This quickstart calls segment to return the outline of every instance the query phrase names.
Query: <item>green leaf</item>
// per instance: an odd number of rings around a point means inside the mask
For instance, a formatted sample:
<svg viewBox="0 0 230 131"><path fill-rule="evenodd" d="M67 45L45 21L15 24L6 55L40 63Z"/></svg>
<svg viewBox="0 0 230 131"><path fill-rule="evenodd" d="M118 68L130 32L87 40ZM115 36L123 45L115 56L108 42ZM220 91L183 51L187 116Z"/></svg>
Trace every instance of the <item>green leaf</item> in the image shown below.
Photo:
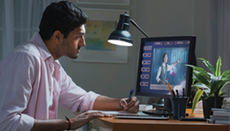
<svg viewBox="0 0 230 131"><path fill-rule="evenodd" d="M218 86L219 86L220 89L221 87L226 85L227 84L229 80L227 79L221 79L221 81Z"/></svg>
<svg viewBox="0 0 230 131"><path fill-rule="evenodd" d="M191 86L194 87L203 88L205 90L206 88L209 92L210 90L207 86L202 83L199 82Z"/></svg>
<svg viewBox="0 0 230 131"><path fill-rule="evenodd" d="M220 84L225 83L222 85L220 85L220 87L219 91L218 96L221 96L222 93L223 95L222 90L229 82L230 81L224 81Z"/></svg>
<svg viewBox="0 0 230 131"><path fill-rule="evenodd" d="M197 72L205 76L209 79L209 77L210 77L204 69L200 67L197 67L193 65L185 64L185 66L189 66L189 67L193 68L193 72Z"/></svg>
<svg viewBox="0 0 230 131"><path fill-rule="evenodd" d="M221 77L221 65L222 65L221 61L221 57L219 55L219 57L216 64L216 69L215 76L219 77L220 75Z"/></svg>
<svg viewBox="0 0 230 131"><path fill-rule="evenodd" d="M226 70L228 71L224 71L222 74L222 78L230 79L228 78L230 78L230 70Z"/></svg>
<svg viewBox="0 0 230 131"><path fill-rule="evenodd" d="M213 65L208 61L203 58L198 58L198 59L202 60L204 64L208 67L213 74L215 74L215 71Z"/></svg>
<svg viewBox="0 0 230 131"><path fill-rule="evenodd" d="M195 95L193 100L192 109L192 113L193 113L196 106L198 102L204 91L202 90L198 90Z"/></svg>
<svg viewBox="0 0 230 131"><path fill-rule="evenodd" d="M203 75L199 73L193 72L194 76L195 74L196 80L197 81L204 84L205 85L210 88L210 84L208 80L207 82L207 80Z"/></svg>
<svg viewBox="0 0 230 131"><path fill-rule="evenodd" d="M230 93L224 92L226 93L223 93L219 94L220 97L226 94L230 94Z"/></svg>
<svg viewBox="0 0 230 131"><path fill-rule="evenodd" d="M221 82L222 82L221 77L211 76L210 87L211 90L208 96L209 97L204 98L207 99L210 97L210 96L218 91L220 87L219 86Z"/></svg>
<svg viewBox="0 0 230 131"><path fill-rule="evenodd" d="M193 78L192 84L194 84L196 80L194 79Z"/></svg>

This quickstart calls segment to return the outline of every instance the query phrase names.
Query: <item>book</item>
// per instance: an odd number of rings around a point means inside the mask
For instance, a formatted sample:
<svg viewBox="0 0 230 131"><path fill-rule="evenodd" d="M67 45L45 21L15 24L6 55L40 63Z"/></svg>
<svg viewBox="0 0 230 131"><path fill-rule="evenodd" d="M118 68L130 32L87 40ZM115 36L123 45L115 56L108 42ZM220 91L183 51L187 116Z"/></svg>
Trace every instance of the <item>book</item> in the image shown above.
<svg viewBox="0 0 230 131"><path fill-rule="evenodd" d="M229 117L230 115L230 109L226 108L212 108L213 114L213 116L224 116Z"/></svg>
<svg viewBox="0 0 230 131"><path fill-rule="evenodd" d="M230 117L230 112L228 111L213 111L213 116L226 116Z"/></svg>
<svg viewBox="0 0 230 131"><path fill-rule="evenodd" d="M215 120L215 123L218 124L229 124L230 126L230 121L228 120Z"/></svg>
<svg viewBox="0 0 230 131"><path fill-rule="evenodd" d="M216 116L210 115L210 119L219 120L230 120L230 117L228 116Z"/></svg>
<svg viewBox="0 0 230 131"><path fill-rule="evenodd" d="M215 111L225 111L230 112L230 109L224 108L213 108L210 110Z"/></svg>

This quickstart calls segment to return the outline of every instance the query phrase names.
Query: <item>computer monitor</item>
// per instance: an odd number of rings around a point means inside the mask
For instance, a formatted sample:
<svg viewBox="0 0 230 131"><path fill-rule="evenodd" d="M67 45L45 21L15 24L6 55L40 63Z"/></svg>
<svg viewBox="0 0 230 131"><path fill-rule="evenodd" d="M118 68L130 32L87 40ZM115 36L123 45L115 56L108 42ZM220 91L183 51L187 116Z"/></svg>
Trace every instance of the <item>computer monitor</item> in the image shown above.
<svg viewBox="0 0 230 131"><path fill-rule="evenodd" d="M142 38L141 40L140 51L138 71L136 89L136 96L145 96L154 97L169 98L171 95L168 87L166 83L165 78L167 78L169 83L174 91L178 90L180 96L184 93L185 96L189 96L191 88L192 78L192 69L184 64L189 64L196 65L195 50L195 46L196 36L174 36L172 37L164 37Z"/></svg>

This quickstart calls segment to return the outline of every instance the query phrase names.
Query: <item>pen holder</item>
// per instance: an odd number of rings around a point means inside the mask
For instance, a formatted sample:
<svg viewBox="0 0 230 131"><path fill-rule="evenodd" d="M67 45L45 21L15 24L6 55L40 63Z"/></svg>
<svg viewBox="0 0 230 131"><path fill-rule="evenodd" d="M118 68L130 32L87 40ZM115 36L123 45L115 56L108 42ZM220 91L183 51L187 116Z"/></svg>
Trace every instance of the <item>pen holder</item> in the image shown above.
<svg viewBox="0 0 230 131"><path fill-rule="evenodd" d="M170 97L172 104L173 114L173 118L176 120L180 119L181 117L185 117L186 110L186 106L189 99L189 98L185 96L181 97L183 96L179 97Z"/></svg>

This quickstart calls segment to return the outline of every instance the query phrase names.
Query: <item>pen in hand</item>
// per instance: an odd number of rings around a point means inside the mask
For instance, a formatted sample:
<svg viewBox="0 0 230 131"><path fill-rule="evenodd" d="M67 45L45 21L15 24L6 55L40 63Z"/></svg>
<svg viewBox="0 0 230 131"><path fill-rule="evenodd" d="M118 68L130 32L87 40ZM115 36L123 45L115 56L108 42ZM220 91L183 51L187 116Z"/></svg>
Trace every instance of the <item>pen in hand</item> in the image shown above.
<svg viewBox="0 0 230 131"><path fill-rule="evenodd" d="M131 97L133 93L134 90L132 89L129 94L129 98L128 99L127 104L131 101ZM127 109L124 110L127 111Z"/></svg>
<svg viewBox="0 0 230 131"><path fill-rule="evenodd" d="M129 94L129 98L127 104L131 101L131 97L133 93L134 90L132 89Z"/></svg>

